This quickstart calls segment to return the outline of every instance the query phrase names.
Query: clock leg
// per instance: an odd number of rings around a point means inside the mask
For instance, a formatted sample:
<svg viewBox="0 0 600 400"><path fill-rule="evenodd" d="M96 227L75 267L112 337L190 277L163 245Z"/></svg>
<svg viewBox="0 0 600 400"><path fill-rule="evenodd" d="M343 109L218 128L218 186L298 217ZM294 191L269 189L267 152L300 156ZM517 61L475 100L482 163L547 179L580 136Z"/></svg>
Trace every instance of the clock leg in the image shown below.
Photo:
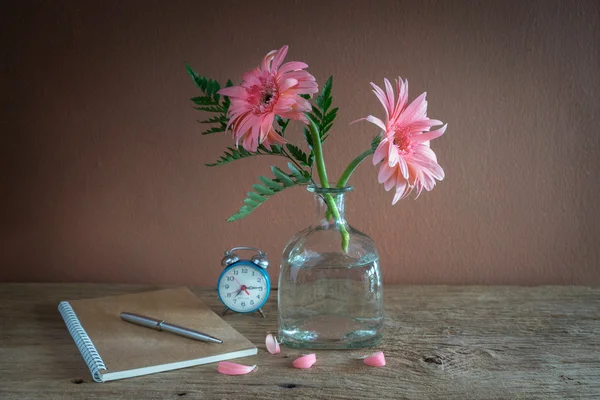
<svg viewBox="0 0 600 400"><path fill-rule="evenodd" d="M260 307L257 311L259 312L263 319L264 317L265 319L265 316L261 308Z"/></svg>
<svg viewBox="0 0 600 400"><path fill-rule="evenodd" d="M227 306L223 312L222 311L222 316L226 316L224 315L230 310Z"/></svg>

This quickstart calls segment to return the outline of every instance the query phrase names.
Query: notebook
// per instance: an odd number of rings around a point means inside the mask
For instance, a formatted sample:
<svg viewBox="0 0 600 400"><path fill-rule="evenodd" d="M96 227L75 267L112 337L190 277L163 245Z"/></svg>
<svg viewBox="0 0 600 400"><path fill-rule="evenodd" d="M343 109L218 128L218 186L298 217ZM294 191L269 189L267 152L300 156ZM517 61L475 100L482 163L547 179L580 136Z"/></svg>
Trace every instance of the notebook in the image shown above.
<svg viewBox="0 0 600 400"><path fill-rule="evenodd" d="M60 302L58 307L70 333L96 382L102 382L133 377L253 355L257 354L257 347L228 324L199 299L188 289L184 287L156 291L99 298ZM224 344L218 344L198 341L165 332L158 331L123 321L120 317L120 312L129 312L145 315L200 331L223 340Z"/></svg>

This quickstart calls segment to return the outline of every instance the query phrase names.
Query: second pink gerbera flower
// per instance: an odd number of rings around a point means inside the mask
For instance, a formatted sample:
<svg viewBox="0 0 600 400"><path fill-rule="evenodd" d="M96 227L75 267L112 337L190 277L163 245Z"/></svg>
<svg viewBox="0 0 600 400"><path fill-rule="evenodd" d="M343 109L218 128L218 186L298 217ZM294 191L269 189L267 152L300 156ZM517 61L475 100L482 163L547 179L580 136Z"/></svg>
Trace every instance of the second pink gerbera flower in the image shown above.
<svg viewBox="0 0 600 400"><path fill-rule="evenodd" d="M375 84L371 83L375 94L384 107L386 114L386 122L370 115L364 119L376 125L382 129L382 139L373 156L373 165L381 163L377 180L384 185L386 192L395 186L395 194L392 204L409 195L414 189L417 193L417 198L424 188L427 192L433 189L436 180L440 181L444 179L444 171L438 163L436 155L430 148L430 141L440 136L445 132L447 124L436 130L430 131L431 126L442 125L441 121L427 118L427 108L426 93L422 94L408 105L408 82L399 78L396 82L398 97L396 102L391 83L385 78L385 92Z"/></svg>
<svg viewBox="0 0 600 400"><path fill-rule="evenodd" d="M288 46L284 46L280 49L269 52L265 57L260 67L245 73L241 85L221 89L218 93L231 98L231 104L228 112L229 122L227 128L231 128L237 147L241 143L244 149L255 152L261 143L267 147L276 144L286 143L284 139L276 133L273 127L275 116L307 122L303 113L312 110L310 103L299 95L304 94L313 94L318 92L318 87L314 76L303 70L309 66L302 62L288 62L282 65L283 60L287 54Z"/></svg>

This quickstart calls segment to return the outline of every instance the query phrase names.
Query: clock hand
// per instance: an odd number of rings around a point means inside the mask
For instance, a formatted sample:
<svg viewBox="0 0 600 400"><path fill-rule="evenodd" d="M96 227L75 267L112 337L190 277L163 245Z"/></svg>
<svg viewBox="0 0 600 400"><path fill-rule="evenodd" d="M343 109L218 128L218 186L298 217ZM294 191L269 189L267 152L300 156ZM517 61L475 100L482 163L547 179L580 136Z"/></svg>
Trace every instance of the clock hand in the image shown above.
<svg viewBox="0 0 600 400"><path fill-rule="evenodd" d="M240 284L241 287L242 285L236 277L232 275L235 281L239 284Z"/></svg>

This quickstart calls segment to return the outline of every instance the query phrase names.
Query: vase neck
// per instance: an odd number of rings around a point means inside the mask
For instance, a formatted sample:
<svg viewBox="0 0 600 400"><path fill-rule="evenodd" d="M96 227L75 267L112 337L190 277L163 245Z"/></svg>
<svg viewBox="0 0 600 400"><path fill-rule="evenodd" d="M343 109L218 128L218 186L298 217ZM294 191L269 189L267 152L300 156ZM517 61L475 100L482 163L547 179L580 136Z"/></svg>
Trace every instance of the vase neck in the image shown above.
<svg viewBox="0 0 600 400"><path fill-rule="evenodd" d="M346 212L345 208L347 195L352 189L352 187L336 188L322 188L309 185L308 190L314 194L315 204L315 213L314 226L326 226L342 224L347 226L346 217ZM332 211L327 203L329 198L335 203L339 217L337 222Z"/></svg>

